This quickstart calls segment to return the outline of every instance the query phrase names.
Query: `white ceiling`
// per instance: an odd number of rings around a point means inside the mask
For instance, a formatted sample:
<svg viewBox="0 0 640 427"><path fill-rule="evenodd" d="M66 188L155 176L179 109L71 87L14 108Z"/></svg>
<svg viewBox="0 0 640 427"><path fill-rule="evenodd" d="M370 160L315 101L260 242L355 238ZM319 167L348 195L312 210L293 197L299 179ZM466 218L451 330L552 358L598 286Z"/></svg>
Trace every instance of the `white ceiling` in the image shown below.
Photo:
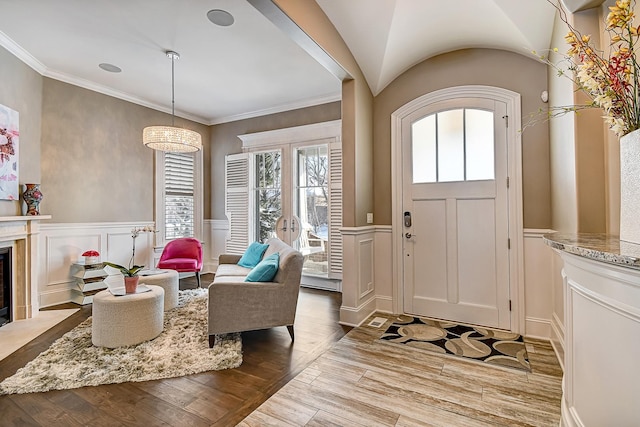
<svg viewBox="0 0 640 427"><path fill-rule="evenodd" d="M555 11L554 7L544 0L342 0L316 0L346 42L363 72L372 91L376 95L403 72L429 57L463 48L493 48L507 50L526 55L530 54L532 50L542 51L550 47Z"/></svg>
<svg viewBox="0 0 640 427"><path fill-rule="evenodd" d="M164 111L171 111L171 62L164 53L167 49L177 51L182 57L175 64L175 114L207 124L212 124L333 101L340 99L340 82L244 0L0 0L0 44L44 75ZM555 9L543 0L356 0L316 0L338 30L358 61L374 94L378 93L405 70L431 56L461 48L480 47L504 49L524 54L549 47ZM227 28L214 25L205 16L210 9L223 9L235 16L235 23ZM122 68L121 74L108 73L97 67L101 63L110 63Z"/></svg>

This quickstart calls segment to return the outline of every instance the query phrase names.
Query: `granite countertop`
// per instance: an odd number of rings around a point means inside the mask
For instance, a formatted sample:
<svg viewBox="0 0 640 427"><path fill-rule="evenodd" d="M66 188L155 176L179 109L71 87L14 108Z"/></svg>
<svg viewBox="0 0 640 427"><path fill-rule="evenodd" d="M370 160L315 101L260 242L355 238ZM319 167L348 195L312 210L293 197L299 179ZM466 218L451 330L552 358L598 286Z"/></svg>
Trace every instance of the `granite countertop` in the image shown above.
<svg viewBox="0 0 640 427"><path fill-rule="evenodd" d="M640 269L640 245L622 241L616 236L604 234L578 233L550 233L543 236L544 242L550 247L583 257L603 262L636 269Z"/></svg>

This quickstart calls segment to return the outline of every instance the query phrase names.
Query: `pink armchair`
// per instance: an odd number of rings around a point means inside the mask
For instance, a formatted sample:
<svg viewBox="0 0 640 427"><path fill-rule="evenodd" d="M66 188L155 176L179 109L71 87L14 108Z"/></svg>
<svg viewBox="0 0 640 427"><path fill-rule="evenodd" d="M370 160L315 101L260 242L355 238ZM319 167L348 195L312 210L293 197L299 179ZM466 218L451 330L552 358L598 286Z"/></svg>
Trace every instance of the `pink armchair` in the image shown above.
<svg viewBox="0 0 640 427"><path fill-rule="evenodd" d="M180 238L168 242L165 246L160 259L157 265L158 269L168 269L175 270L179 272L195 272L198 287L201 287L200 280L200 272L202 268L202 247L200 242L194 238Z"/></svg>

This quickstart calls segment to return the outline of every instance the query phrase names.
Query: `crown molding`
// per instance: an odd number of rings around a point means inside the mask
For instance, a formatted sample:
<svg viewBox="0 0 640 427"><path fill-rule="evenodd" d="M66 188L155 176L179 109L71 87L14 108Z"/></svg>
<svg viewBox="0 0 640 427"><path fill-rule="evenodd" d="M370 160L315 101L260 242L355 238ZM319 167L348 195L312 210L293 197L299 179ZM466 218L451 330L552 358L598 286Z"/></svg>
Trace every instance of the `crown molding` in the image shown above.
<svg viewBox="0 0 640 427"><path fill-rule="evenodd" d="M341 93L310 99L269 108L220 118L211 120L208 124L213 125L221 124L236 121L258 117L273 114L304 108L320 105L341 100Z"/></svg>
<svg viewBox="0 0 640 427"><path fill-rule="evenodd" d="M8 51L27 65L37 72L42 75L44 74L47 68L43 63L38 60L28 52L16 43L4 33L0 30L0 46L4 47Z"/></svg>
<svg viewBox="0 0 640 427"><path fill-rule="evenodd" d="M74 76L56 71L49 68L16 43L0 30L0 45L21 61L43 76L89 90L168 114L172 113L171 108L163 105L157 104L135 96ZM217 118L206 118L176 110L175 116L208 126L220 124L284 112L297 109L305 108L341 100L341 93L319 97L240 114Z"/></svg>
<svg viewBox="0 0 640 427"><path fill-rule="evenodd" d="M124 92L118 91L95 83L90 81L66 74L51 70L47 70L43 75L47 77L109 96L162 112L171 114L171 108L159 104L153 103L138 97L132 96ZM175 116L196 122L205 125L209 125L208 120L202 117L189 114L176 110Z"/></svg>

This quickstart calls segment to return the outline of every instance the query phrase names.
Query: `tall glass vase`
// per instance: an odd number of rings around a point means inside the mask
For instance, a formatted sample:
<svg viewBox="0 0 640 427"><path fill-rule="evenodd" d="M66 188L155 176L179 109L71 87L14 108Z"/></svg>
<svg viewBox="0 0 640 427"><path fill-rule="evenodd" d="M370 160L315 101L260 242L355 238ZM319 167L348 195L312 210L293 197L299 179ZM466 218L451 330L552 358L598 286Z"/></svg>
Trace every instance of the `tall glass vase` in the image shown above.
<svg viewBox="0 0 640 427"><path fill-rule="evenodd" d="M620 240L633 243L640 245L640 138L640 130L636 130L625 135L620 138L620 164L621 178L620 187L621 191L620 198Z"/></svg>
<svg viewBox="0 0 640 427"><path fill-rule="evenodd" d="M40 184L25 184L25 189L23 193L23 199L27 206L27 210L26 215L29 216L40 215L39 209L39 205L42 199L43 199L43 195L40 189Z"/></svg>

